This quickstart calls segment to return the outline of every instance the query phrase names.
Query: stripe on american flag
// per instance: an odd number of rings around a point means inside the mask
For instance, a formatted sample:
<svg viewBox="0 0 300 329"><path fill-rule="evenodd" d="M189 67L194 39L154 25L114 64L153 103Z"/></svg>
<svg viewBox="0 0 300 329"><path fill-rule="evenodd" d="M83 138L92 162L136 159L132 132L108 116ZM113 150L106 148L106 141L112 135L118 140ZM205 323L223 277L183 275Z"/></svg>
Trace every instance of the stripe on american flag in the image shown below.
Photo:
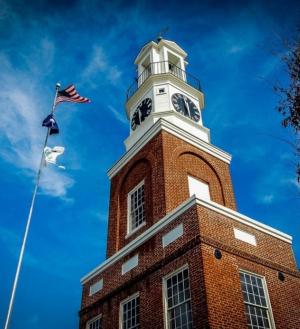
<svg viewBox="0 0 300 329"><path fill-rule="evenodd" d="M63 90L59 91L58 92L55 105L56 104L63 102L67 102L84 103L90 102L90 100L88 98L80 96L76 90L75 86L73 85L71 85L69 86Z"/></svg>

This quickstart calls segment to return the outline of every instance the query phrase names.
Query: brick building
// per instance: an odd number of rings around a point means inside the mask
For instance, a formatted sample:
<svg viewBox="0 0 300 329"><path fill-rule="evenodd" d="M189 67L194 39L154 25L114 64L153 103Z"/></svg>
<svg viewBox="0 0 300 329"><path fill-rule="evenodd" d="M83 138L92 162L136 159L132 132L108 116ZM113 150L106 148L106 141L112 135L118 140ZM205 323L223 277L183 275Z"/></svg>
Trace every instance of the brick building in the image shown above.
<svg viewBox="0 0 300 329"><path fill-rule="evenodd" d="M138 71L136 82L128 91L126 106L127 116L130 122L130 136L125 140L126 152L108 172L111 183L107 251L107 260L82 278L83 291L80 315L80 329L134 329L163 329L218 328L235 329L249 328L258 329L267 328L295 329L300 328L300 275L297 269L291 245L292 237L237 212L230 174L231 155L211 144L209 130L203 126L201 113L204 103L204 97L197 79L186 73L186 52L173 42L161 39L156 42L150 42L142 48L135 61Z"/></svg>

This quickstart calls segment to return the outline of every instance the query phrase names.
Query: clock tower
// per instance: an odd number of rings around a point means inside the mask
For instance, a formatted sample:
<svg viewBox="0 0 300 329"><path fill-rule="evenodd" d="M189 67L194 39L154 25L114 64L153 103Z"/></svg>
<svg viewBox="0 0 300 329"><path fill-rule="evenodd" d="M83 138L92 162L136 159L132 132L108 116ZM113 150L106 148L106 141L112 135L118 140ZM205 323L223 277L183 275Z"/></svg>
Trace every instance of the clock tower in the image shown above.
<svg viewBox="0 0 300 329"><path fill-rule="evenodd" d="M83 290L80 314L80 329L139 329L253 328L300 328L300 296L294 291L300 291L299 272L296 267L291 246L292 238L286 234L237 212L229 168L231 156L211 143L209 129L203 125L202 116L204 97L199 80L187 72L187 53L174 42L161 39L145 44L136 58L137 76L127 93L126 110L130 131L125 143L125 153L108 172L111 184L108 226L107 257L105 261L81 279Z"/></svg>

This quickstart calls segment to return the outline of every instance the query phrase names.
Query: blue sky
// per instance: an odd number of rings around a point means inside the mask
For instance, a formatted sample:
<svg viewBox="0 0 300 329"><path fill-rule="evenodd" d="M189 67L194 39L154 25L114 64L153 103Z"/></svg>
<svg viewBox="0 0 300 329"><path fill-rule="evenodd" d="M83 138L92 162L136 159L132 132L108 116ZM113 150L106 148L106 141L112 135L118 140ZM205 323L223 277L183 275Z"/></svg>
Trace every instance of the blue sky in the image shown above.
<svg viewBox="0 0 300 329"><path fill-rule="evenodd" d="M51 136L48 146L63 145L66 150L60 161L68 168L64 171L48 167L44 171L35 209L10 329L43 328L77 328L81 294L80 278L105 259L109 184L106 172L124 152L123 141L130 132L124 109L126 90L132 82L135 74L134 59L142 46L155 37L160 29L166 26L171 27L165 37L178 43L188 54L188 71L200 79L205 95L204 125L211 129L212 143L234 155L231 169L238 210L242 213L294 236L294 250L299 265L300 257L299 190L294 175L295 159L291 147L282 140L293 141L293 134L280 126L281 117L274 109L278 100L271 88L277 80L286 81L284 69L276 53L283 54L280 38L292 36L299 21L299 11L291 1L258 1L244 2L224 1L186 1L184 5L173 2L140 1L136 2L66 1L31 1L0 0L0 106L1 110L0 131L0 204L2 211L0 219L0 295L0 325L4 323L13 279L45 133L41 123L50 110L55 84L59 80L64 87L73 82L81 94L92 99L92 104L61 104L57 110L57 120L61 130L60 136Z"/></svg>

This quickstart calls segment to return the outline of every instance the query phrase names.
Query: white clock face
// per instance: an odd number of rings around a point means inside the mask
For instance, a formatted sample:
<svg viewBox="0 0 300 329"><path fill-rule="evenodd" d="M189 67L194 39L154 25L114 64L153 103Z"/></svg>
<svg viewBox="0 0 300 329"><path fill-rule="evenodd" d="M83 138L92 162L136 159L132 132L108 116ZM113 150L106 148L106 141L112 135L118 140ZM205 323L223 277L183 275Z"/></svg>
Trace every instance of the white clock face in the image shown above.
<svg viewBox="0 0 300 329"><path fill-rule="evenodd" d="M192 100L187 97L186 96L179 93L176 93L172 95L172 102L174 107L176 111L193 120L197 122L200 120L200 112L199 110Z"/></svg>
<svg viewBox="0 0 300 329"><path fill-rule="evenodd" d="M137 126L141 124L149 115L151 113L152 107L152 102L151 98L146 98L138 105L132 116L131 122L131 126L132 130L135 130Z"/></svg>

